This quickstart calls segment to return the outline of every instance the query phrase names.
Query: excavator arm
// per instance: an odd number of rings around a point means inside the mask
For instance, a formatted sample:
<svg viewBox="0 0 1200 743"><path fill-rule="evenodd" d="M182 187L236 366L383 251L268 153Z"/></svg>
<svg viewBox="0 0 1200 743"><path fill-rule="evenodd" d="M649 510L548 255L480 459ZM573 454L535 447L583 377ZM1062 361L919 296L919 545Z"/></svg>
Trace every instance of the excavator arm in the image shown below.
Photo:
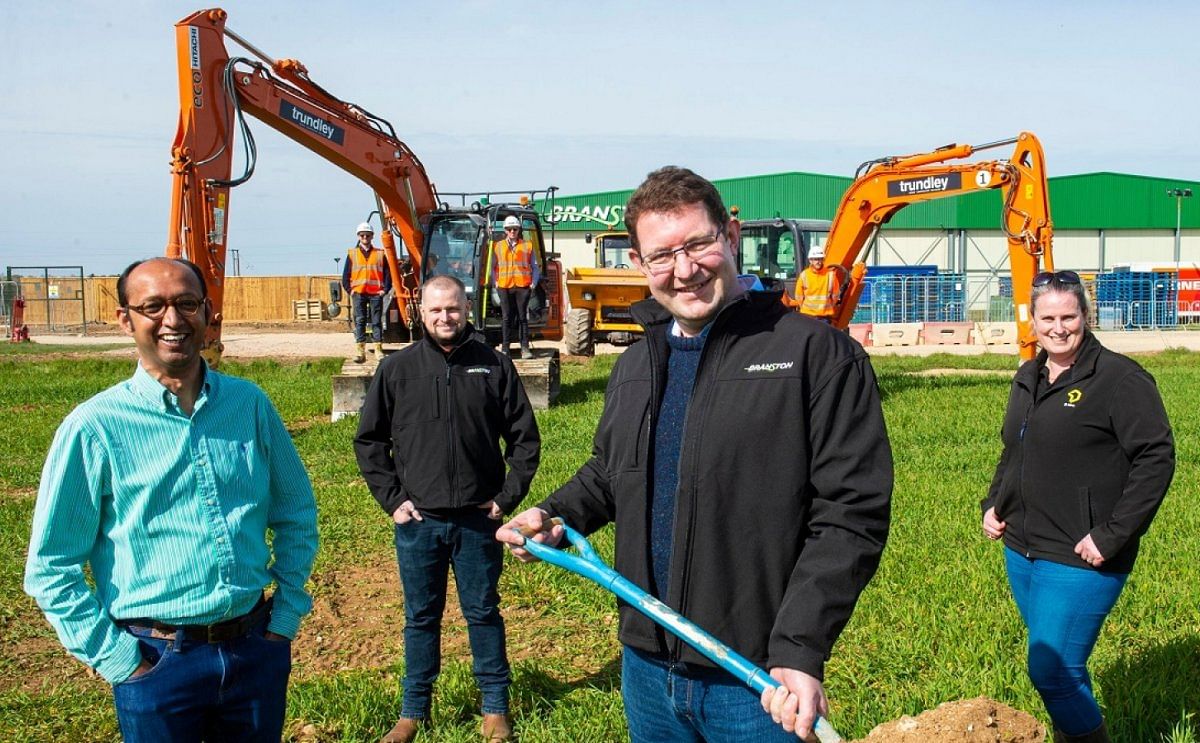
<svg viewBox="0 0 1200 743"><path fill-rule="evenodd" d="M403 321L416 322L409 314L419 288L417 284L425 227L421 220L438 206L436 192L417 156L398 138L390 124L359 107L334 97L309 78L305 66L296 60L273 60L225 27L227 14L222 9L200 10L176 24L180 101L180 117L172 151L172 197L167 256L188 258L201 267L216 314L206 336L204 355L214 365L219 362L230 190L251 177L256 159L254 141L243 115L249 114L368 184L376 196L383 225L381 237ZM244 171L233 177L235 130L244 150ZM228 36L256 58L230 57L224 43ZM404 261L398 259L394 237L398 232L408 253Z"/></svg>
<svg viewBox="0 0 1200 743"><path fill-rule="evenodd" d="M838 206L826 244L826 265L840 265L846 273L845 289L833 319L834 327L847 328L865 284L866 265L860 261L860 254L895 213L910 204L991 189L1001 188L1003 199L1002 225L1007 239L1021 359L1032 359L1036 351L1029 305L1032 279L1040 269L1053 270L1051 220L1042 146L1034 135L1025 131L1015 138L981 145L950 145L928 153L886 158L864 163ZM1016 144L1010 159L953 164L948 161L964 159L981 150Z"/></svg>

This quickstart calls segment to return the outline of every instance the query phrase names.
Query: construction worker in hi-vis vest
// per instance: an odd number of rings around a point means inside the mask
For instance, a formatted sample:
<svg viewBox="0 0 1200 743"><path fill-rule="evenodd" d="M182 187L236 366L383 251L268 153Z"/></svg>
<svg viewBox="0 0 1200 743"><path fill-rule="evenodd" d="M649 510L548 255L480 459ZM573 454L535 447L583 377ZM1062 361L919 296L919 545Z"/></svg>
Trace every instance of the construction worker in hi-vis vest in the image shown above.
<svg viewBox="0 0 1200 743"><path fill-rule="evenodd" d="M519 340L522 358L532 358L527 313L530 295L540 278L540 272L533 244L522 237L521 219L511 215L504 219L504 238L492 243L492 274L500 300L503 326L500 350L505 354L510 354L510 344L514 335Z"/></svg>
<svg viewBox="0 0 1200 743"><path fill-rule="evenodd" d="M824 246L816 246L810 249L808 256L808 266L801 274L796 286L796 291L801 313L831 323L835 313L842 286L840 266L824 267Z"/></svg>
<svg viewBox="0 0 1200 743"><path fill-rule="evenodd" d="M356 348L355 362L362 363L366 361L366 325L370 324L376 362L382 360L384 353L382 345L383 330L382 326L383 298L391 289L391 278L384 251L372 245L374 231L370 223L360 223L357 229L358 243L348 250L341 281L342 287L350 296L354 322L354 333Z"/></svg>

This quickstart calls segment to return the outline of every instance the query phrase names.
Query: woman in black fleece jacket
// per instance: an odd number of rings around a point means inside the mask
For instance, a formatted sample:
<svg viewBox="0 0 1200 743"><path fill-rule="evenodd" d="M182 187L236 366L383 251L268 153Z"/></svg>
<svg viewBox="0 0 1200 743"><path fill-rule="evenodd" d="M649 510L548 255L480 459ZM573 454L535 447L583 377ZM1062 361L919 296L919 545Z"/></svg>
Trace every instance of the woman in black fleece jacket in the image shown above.
<svg viewBox="0 0 1200 743"><path fill-rule="evenodd" d="M983 530L990 539L1004 539L1006 565L1012 593L1029 632L1027 669L1055 725L1055 741L1105 742L1110 741L1085 667L1102 625L1117 600L1136 559L1139 544L1166 493L1174 472L1174 448L1171 428L1153 378L1134 361L1104 348L1087 329L1087 297L1076 272L1038 273L1030 300L1035 332L1043 350L1034 362L1024 365L1014 377L1002 431L1004 449L983 508Z"/></svg>

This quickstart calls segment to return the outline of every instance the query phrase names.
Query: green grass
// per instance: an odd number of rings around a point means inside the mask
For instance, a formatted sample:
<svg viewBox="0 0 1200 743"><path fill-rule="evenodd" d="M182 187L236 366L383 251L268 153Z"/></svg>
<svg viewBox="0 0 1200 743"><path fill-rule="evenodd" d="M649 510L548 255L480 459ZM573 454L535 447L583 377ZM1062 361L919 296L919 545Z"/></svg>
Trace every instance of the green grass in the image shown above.
<svg viewBox="0 0 1200 743"><path fill-rule="evenodd" d="M847 738L862 737L876 724L956 699L987 695L1046 720L1040 701L1023 673L1023 632L1003 574L1000 547L980 536L978 502L987 488L999 449L998 428L1009 385L1006 376L913 376L910 372L933 368L1013 370L1012 356L876 357L897 468L892 535L878 575L867 590L828 667L827 684L835 724ZM1191 557L1199 553L1200 409L1193 401L1200 386L1200 354L1172 351L1139 359L1157 378L1175 429L1179 464L1171 493L1145 539L1137 568L1101 637L1090 666L1115 740L1195 743L1200 735L1200 688L1193 679L1200 664L1200 570ZM114 740L118 737L106 685L57 660L54 635L20 587L32 504L42 462L57 423L78 402L130 374L128 359L0 357L0 535L0 679L0 740ZM623 741L613 597L585 580L547 565L509 564L500 587L510 620L514 712L524 741ZM292 432L318 493L322 539L316 572L393 560L388 525L359 478L350 447L354 420L328 423L330 380L339 360L298 364L228 363L226 371L254 379L271 395ZM378 657L366 667L294 675L289 702L289 730L324 740L376 741L397 715L402 658ZM600 357L585 365L565 364L559 405L538 415L544 440L543 462L529 502L540 498L572 474L587 455L613 357ZM435 730L425 741L475 741L479 706L467 656L448 655L435 697ZM592 540L604 556L612 557L612 534L606 529Z"/></svg>
<svg viewBox="0 0 1200 743"><path fill-rule="evenodd" d="M37 356L53 354L92 354L114 349L133 349L132 343L113 343L81 345L67 344L17 343L10 343L0 339L0 357L7 356Z"/></svg>

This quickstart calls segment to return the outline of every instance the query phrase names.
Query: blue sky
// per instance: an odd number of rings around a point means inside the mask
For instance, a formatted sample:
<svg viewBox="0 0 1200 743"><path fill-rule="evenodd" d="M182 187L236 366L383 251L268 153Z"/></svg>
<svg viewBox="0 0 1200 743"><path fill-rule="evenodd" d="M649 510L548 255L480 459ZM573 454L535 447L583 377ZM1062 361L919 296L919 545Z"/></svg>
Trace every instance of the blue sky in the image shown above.
<svg viewBox="0 0 1200 743"><path fill-rule="evenodd" d="M229 27L275 58L298 58L324 88L391 121L443 191L558 187L566 194L633 187L647 171L665 164L684 164L713 179L789 171L852 175L859 162L883 155L926 151L951 142L983 143L1031 130L1043 141L1050 175L1112 171L1200 181L1199 4L1188 2L761 2L453 2L236 2L225 3ZM86 273L115 273L131 260L163 252L169 212L169 152L178 117L173 25L201 6L180 2L80 2L4 3L0 10L0 143L0 265L83 264ZM239 249L243 274L330 273L375 202L364 185L252 119L259 154L257 174L231 196L229 246Z"/></svg>

